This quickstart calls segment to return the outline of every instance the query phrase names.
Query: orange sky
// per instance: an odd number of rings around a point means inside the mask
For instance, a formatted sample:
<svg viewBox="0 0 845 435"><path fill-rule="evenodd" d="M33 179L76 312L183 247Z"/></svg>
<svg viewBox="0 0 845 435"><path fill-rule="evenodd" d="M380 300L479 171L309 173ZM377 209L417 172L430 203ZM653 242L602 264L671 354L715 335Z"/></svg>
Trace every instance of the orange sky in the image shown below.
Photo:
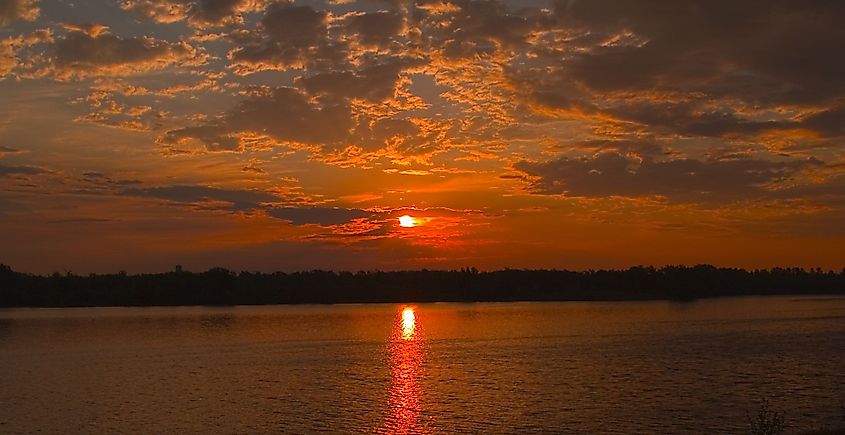
<svg viewBox="0 0 845 435"><path fill-rule="evenodd" d="M0 0L0 262L26 272L159 271L181 264L190 271L216 266L253 270L451 268L591 268L700 263L746 267L799 266L841 269L845 264L845 59L845 5L835 2L580 1L437 1L105 0L79 1ZM415 216L418 226L401 228L398 216Z"/></svg>

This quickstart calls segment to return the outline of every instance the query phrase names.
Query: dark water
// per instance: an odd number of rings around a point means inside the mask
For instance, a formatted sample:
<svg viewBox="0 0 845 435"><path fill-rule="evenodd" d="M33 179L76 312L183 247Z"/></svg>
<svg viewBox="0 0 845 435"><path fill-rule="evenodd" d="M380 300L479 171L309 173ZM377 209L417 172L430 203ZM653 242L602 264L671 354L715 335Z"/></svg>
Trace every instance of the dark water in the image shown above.
<svg viewBox="0 0 845 435"><path fill-rule="evenodd" d="M284 307L32 309L0 310L0 432L132 432L153 433L202 432L249 433L262 432L495 433L740 433L747 427L746 412L756 412L762 397L784 411L793 431L841 423L845 393L845 298L741 298L679 304L666 302L447 304L422 304L403 314L403 306L385 305Z"/></svg>

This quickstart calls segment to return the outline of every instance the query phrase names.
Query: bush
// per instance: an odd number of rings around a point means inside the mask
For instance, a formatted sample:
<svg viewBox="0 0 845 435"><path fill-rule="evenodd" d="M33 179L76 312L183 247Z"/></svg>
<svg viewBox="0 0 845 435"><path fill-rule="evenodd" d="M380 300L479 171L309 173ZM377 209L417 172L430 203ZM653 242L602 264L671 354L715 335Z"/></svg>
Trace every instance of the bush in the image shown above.
<svg viewBox="0 0 845 435"><path fill-rule="evenodd" d="M764 400L761 405L755 417L748 415L749 427L749 431L751 435L777 435L785 433L786 429L784 412L771 409L768 400Z"/></svg>

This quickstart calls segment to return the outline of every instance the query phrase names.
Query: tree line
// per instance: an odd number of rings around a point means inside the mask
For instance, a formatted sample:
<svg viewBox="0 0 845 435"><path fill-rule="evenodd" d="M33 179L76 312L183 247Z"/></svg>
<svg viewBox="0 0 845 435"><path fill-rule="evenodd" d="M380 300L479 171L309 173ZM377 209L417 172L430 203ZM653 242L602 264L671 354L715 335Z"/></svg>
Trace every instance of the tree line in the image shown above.
<svg viewBox="0 0 845 435"><path fill-rule="evenodd" d="M148 306L365 303L508 301L621 300L691 300L711 297L753 295L845 294L845 269L837 272L818 269L784 268L749 270L734 268L718 268L710 265L653 267L641 266L618 270L529 270L509 269L494 271L479 271L473 267L456 270L431 270L338 272L318 270L290 273L235 272L222 268L214 268L204 272L187 272L178 267L173 272L130 275L125 273L78 275L70 272L39 275L17 272L5 265L0 265L0 307L17 307Z"/></svg>

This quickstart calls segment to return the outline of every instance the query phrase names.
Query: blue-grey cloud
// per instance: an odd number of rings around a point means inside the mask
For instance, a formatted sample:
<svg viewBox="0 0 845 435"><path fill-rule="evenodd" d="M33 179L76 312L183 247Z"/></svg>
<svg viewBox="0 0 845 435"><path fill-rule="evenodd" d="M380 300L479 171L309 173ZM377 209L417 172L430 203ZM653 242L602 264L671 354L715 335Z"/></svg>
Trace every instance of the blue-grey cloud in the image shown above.
<svg viewBox="0 0 845 435"><path fill-rule="evenodd" d="M200 28L243 24L243 13L256 11L264 2L249 0L124 0L121 4L122 9L133 12L141 17L160 23L171 23L185 20L191 26Z"/></svg>
<svg viewBox="0 0 845 435"><path fill-rule="evenodd" d="M625 196L633 197L654 195L663 196L675 201L706 202L731 200L739 198L751 198L769 195L766 185L786 181L806 169L819 166L823 163L814 159L777 161L746 159L712 160L679 159L658 161L647 158L635 158L614 152L604 152L589 158L573 159L565 158L539 163L524 161L516 163L514 167L525 175L531 192L539 194L563 194L576 197Z"/></svg>
<svg viewBox="0 0 845 435"><path fill-rule="evenodd" d="M253 190L226 189L199 185L176 185L145 188L131 188L120 191L119 195L161 199L181 204L200 205L209 202L220 202L227 203L226 209L249 212L262 207L266 204L279 202L280 198L276 195L268 192Z"/></svg>
<svg viewBox="0 0 845 435"><path fill-rule="evenodd" d="M351 14L344 19L342 25L346 34L351 37L357 38L360 44L367 46L386 47L396 40L404 26L405 19L402 14L396 11L377 11L375 12Z"/></svg>
<svg viewBox="0 0 845 435"><path fill-rule="evenodd" d="M845 85L845 59L834 54L842 50L845 31L839 23L845 11L845 4L834 2L747 1L701 3L693 0L682 0L659 4L646 0L621 1L617 0L580 1L557 0L554 11L559 26L598 35L599 41L615 40L614 44L601 44L574 57L569 65L572 77L598 90L625 90L658 88L705 91L714 95L730 95L758 102L776 100L797 102L811 96L820 99L830 98L829 90L839 94Z"/></svg>
<svg viewBox="0 0 845 435"><path fill-rule="evenodd" d="M359 218L371 217L375 214L359 209L301 206L278 206L284 199L272 193L258 190L226 189L206 186L192 185L175 185L143 188L129 188L119 191L119 195L160 199L182 205L188 205L203 209L212 208L241 212L250 212L262 211L268 216L289 222L294 225L314 224L324 226L330 226L346 223Z"/></svg>
<svg viewBox="0 0 845 435"><path fill-rule="evenodd" d="M346 56L342 44L328 40L328 11L317 10L310 6L296 6L289 4L274 4L268 8L257 31L232 34L233 39L244 44L232 50L229 56L238 72L248 72L267 69L307 68L324 65L334 65L345 61Z"/></svg>
<svg viewBox="0 0 845 435"><path fill-rule="evenodd" d="M202 141L209 150L234 150L240 147L237 134L246 132L265 134L281 142L293 142L325 146L341 144L348 138L350 130L354 127L354 120L349 106L341 102L329 102L322 104L311 101L307 96L294 88L280 87L266 94L244 100L220 118L212 121L206 125L191 127L169 131L162 139L163 143L176 147L182 141L192 138Z"/></svg>
<svg viewBox="0 0 845 435"><path fill-rule="evenodd" d="M34 166L25 165L13 166L0 165L0 176L13 175L17 174L24 175L32 175L45 173L50 172L46 170L46 169Z"/></svg>
<svg viewBox="0 0 845 435"><path fill-rule="evenodd" d="M296 81L309 93L337 98L354 98L367 100L376 103L394 96L394 91L400 78L400 74L406 69L415 66L422 65L422 59L396 57L381 60L372 64L368 64L357 70L347 70L326 72L300 78Z"/></svg>
<svg viewBox="0 0 845 435"><path fill-rule="evenodd" d="M11 154L20 153L21 151L22 150L18 149L12 147L4 146L0 145L0 157L1 157L6 154Z"/></svg>
<svg viewBox="0 0 845 435"><path fill-rule="evenodd" d="M336 225L346 223L355 219L370 217L373 213L358 209L352 209L321 207L284 207L268 209L267 214L273 217L288 221L295 225L314 224L325 226Z"/></svg>
<svg viewBox="0 0 845 435"><path fill-rule="evenodd" d="M65 79L72 77L83 77L93 75L130 75L175 65L198 65L205 62L205 55L198 49L184 42L173 42L146 37L120 37L110 33L105 26L66 26L68 32L54 41L49 48L53 55L51 61L57 77Z"/></svg>

